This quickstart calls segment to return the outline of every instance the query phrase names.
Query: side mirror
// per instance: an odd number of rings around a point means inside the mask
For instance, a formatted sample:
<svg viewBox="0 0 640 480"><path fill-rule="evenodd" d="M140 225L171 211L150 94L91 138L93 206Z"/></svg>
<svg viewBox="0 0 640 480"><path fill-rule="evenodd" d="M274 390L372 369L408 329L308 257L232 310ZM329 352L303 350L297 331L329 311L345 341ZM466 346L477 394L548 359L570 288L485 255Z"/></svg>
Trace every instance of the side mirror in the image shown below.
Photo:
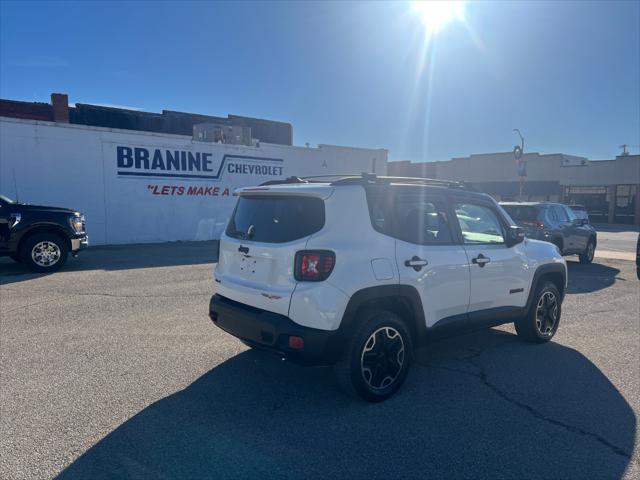
<svg viewBox="0 0 640 480"><path fill-rule="evenodd" d="M507 247L511 247L523 242L525 238L525 232L523 228L516 226L510 226L507 232L507 237L505 242Z"/></svg>

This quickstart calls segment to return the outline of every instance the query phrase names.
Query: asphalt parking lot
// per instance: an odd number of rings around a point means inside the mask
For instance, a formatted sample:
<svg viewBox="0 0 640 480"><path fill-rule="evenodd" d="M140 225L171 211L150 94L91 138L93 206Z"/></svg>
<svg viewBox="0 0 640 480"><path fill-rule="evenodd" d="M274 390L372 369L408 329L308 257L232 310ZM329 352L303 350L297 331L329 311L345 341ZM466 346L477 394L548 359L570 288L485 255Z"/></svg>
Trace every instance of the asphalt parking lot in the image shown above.
<svg viewBox="0 0 640 480"><path fill-rule="evenodd" d="M55 275L33 275L9 260L0 259L0 478L207 478L590 478L640 478L640 451L636 441L640 403L640 345L639 284L632 261L599 257L592 266L570 261L570 285L559 330L553 342L538 347L519 342L510 326L439 340L418 351L416 364L400 394L381 404L367 404L345 397L334 383L331 369L306 369L251 350L211 325L207 312L214 252L212 243L181 243L147 246L92 248Z"/></svg>

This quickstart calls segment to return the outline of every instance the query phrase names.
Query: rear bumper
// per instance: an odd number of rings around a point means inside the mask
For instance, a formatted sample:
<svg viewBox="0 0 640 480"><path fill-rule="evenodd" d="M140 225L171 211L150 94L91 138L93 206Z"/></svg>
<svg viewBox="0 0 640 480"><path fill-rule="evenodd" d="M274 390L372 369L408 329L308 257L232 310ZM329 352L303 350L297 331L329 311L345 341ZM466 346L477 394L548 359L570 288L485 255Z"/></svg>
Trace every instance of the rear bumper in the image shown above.
<svg viewBox="0 0 640 480"><path fill-rule="evenodd" d="M295 323L288 317L246 305L216 294L210 299L209 314L211 319L219 328L253 346L279 354L295 363L312 366L330 365L336 362L340 351L341 341L337 331L328 331L305 327ZM293 349L289 347L289 336L296 336L304 339L304 347L300 349Z"/></svg>

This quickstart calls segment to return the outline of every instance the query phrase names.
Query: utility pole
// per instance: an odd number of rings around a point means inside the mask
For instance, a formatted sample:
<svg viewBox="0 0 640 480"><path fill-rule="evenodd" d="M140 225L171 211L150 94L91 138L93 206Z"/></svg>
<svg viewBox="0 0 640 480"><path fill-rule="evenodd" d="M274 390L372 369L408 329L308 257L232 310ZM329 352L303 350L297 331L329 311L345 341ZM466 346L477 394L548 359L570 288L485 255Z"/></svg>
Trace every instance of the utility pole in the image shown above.
<svg viewBox="0 0 640 480"><path fill-rule="evenodd" d="M523 187L526 175L526 161L522 158L524 153L524 138L518 128L512 130L517 133L520 138L520 146L516 145L513 150L513 153L517 168L517 172L519 177L519 195L518 200L522 202Z"/></svg>
<svg viewBox="0 0 640 480"><path fill-rule="evenodd" d="M621 145L617 148L622 148L623 150L623 151L620 156L628 156L629 154L628 148L629 146L628 144L625 144Z"/></svg>

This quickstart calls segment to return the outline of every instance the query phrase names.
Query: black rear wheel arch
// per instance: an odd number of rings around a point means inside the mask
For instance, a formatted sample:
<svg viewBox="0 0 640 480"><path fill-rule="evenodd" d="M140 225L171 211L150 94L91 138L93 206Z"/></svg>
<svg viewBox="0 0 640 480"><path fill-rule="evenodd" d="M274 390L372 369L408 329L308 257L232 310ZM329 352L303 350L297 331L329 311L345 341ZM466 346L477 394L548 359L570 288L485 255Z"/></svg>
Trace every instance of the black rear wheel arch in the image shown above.
<svg viewBox="0 0 640 480"><path fill-rule="evenodd" d="M364 312L374 310L384 310L396 314L406 325L412 337L413 344L417 345L425 338L427 330L425 323L423 307L420 295L414 287L406 285L381 285L383 286L370 287L356 292L351 298L345 310L340 327L341 336L344 341L356 330Z"/></svg>

